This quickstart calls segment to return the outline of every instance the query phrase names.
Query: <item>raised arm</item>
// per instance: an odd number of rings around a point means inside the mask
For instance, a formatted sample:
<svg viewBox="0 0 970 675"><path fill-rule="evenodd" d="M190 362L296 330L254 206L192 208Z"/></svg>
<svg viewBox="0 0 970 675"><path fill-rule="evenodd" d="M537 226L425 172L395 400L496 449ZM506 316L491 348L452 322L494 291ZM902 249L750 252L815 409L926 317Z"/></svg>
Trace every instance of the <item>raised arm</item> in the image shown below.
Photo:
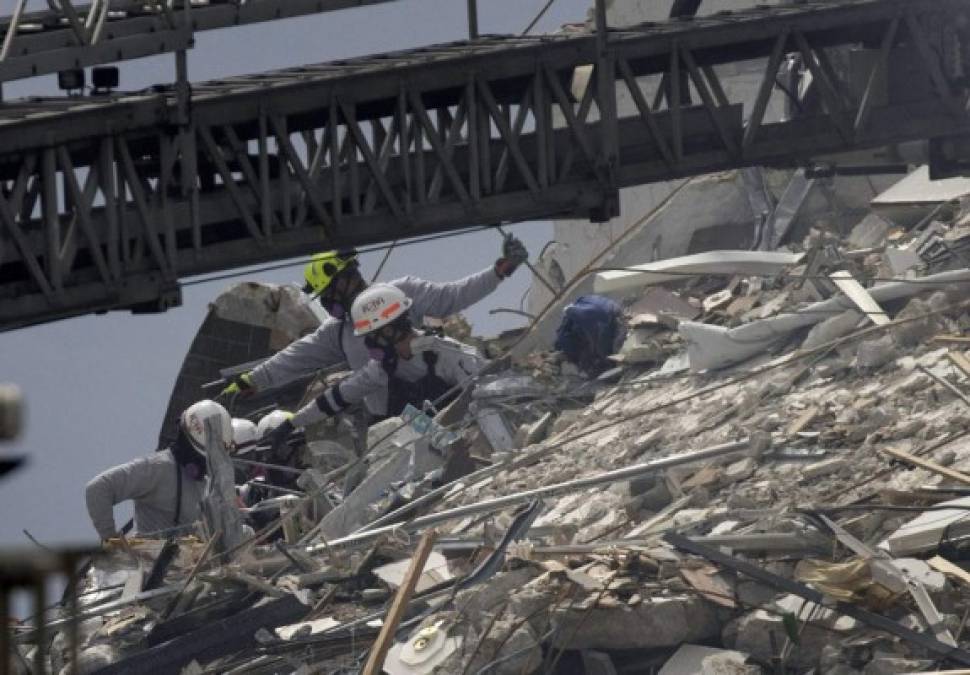
<svg viewBox="0 0 970 675"><path fill-rule="evenodd" d="M156 466L145 457L106 470L98 475L87 484L85 492L87 509L93 524L100 537L105 540L117 535L113 512L113 507L117 504L130 499L138 499L149 494L156 482Z"/></svg>

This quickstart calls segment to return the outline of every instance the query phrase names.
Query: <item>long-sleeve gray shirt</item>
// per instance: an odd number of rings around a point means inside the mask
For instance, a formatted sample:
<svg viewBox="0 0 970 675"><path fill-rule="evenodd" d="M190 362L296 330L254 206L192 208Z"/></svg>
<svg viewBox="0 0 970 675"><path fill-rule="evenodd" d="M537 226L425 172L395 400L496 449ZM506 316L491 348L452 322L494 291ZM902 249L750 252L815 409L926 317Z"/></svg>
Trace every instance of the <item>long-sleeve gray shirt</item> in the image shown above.
<svg viewBox="0 0 970 675"><path fill-rule="evenodd" d="M103 540L118 535L112 508L117 504L127 500L134 500L134 516L136 532L150 533L171 528L175 525L177 486L177 471L184 471L177 464L170 450L164 450L109 469L95 477L86 485L86 502L88 511L95 528ZM203 496L205 485L205 480L194 480L183 474L182 479L181 508L177 525L189 524L199 519L201 513L200 502Z"/></svg>
<svg viewBox="0 0 970 675"><path fill-rule="evenodd" d="M251 376L254 385L260 389L281 386L303 375L346 361L351 370L357 371L372 359L362 337L353 336L352 322L348 318L344 322L331 318L324 321L316 331L292 343L252 371ZM421 325L425 316L444 318L471 306L495 290L501 281L492 266L485 270L453 282L432 282L409 276L389 282L403 291L412 301L410 312L415 327ZM369 394L365 399L367 408L375 415L386 415L387 387Z"/></svg>
<svg viewBox="0 0 970 675"><path fill-rule="evenodd" d="M409 359L398 359L395 376L410 382L416 382L428 373L428 364L422 356L424 352L434 352L437 356L434 367L436 375L450 386L462 384L479 373L485 362L475 349L452 339L433 336L421 336L413 338L411 346L413 356ZM383 395L386 401L389 377L380 361L372 360L344 380L326 390L317 400L312 401L294 415L292 421L295 427L305 426L324 418L328 414L324 409L335 412L360 402L370 395L377 394Z"/></svg>

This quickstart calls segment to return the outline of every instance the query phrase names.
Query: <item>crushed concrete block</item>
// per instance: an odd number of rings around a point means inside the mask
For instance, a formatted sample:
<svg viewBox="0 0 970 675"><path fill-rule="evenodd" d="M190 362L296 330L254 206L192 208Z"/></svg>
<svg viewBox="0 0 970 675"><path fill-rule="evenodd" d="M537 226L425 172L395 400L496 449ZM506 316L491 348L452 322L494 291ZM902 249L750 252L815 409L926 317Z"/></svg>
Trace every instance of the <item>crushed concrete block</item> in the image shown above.
<svg viewBox="0 0 970 675"><path fill-rule="evenodd" d="M555 419L555 414L549 411L533 424L524 426L524 435L519 447L526 447L538 443L546 438Z"/></svg>
<svg viewBox="0 0 970 675"><path fill-rule="evenodd" d="M846 634L860 626L857 621L837 615L833 610L817 607L794 595L787 595L776 601L777 611L771 612L759 609L731 620L723 629L722 638L726 646L749 654L755 658L768 661L777 656L777 646L785 643L787 634L783 617L786 613L794 615L803 623L811 617L811 623L806 623L801 631L800 645L794 647L786 666L801 670L817 666L824 646L839 639L839 633Z"/></svg>
<svg viewBox="0 0 970 675"><path fill-rule="evenodd" d="M880 338L861 342L858 346L856 353L855 364L856 369L863 373L875 370L892 361L896 356L896 346L891 336L887 335Z"/></svg>
<svg viewBox="0 0 970 675"><path fill-rule="evenodd" d="M940 572L933 569L924 561L916 558L899 558L894 561L895 566L901 569L923 585L930 594L939 594L943 592L947 589L947 584L945 575Z"/></svg>
<svg viewBox="0 0 970 675"><path fill-rule="evenodd" d="M833 458L811 464L803 468L801 472L801 481L809 481L824 476L836 473L846 468L848 464L845 459L839 458Z"/></svg>
<svg viewBox="0 0 970 675"><path fill-rule="evenodd" d="M807 350L813 349L837 339L852 332L864 320L864 314L854 309L850 309L827 319L812 327L802 344L800 349Z"/></svg>
<svg viewBox="0 0 970 675"><path fill-rule="evenodd" d="M625 364L655 363L666 357L664 350L653 336L653 330L635 329L629 331L618 353L609 357L611 360Z"/></svg>
<svg viewBox="0 0 970 675"><path fill-rule="evenodd" d="M716 636L719 630L719 622L715 606L695 596L653 597L634 607L624 604L615 609L604 609L598 606L589 609L559 608L553 614L553 623L559 627L551 641L555 647L574 650L591 649L644 649L674 646L684 642L703 641Z"/></svg>
<svg viewBox="0 0 970 675"><path fill-rule="evenodd" d="M913 298L906 305L894 318L898 321L922 316L925 318L910 321L901 325L895 326L892 330L893 337L898 345L905 347L912 347L925 342L942 329L939 316L924 316L932 310L929 303L919 298Z"/></svg>
<svg viewBox="0 0 970 675"><path fill-rule="evenodd" d="M414 591L420 592L448 580L454 576L449 572L447 559L441 554L437 552L432 552L425 564ZM411 564L411 559L405 559L374 568L373 573L393 589L399 588Z"/></svg>
<svg viewBox="0 0 970 675"><path fill-rule="evenodd" d="M668 659L657 674L661 675L758 675L762 670L756 665L746 666L747 655L739 651L720 649L690 644L684 644Z"/></svg>
<svg viewBox="0 0 970 675"><path fill-rule="evenodd" d="M918 254L913 247L901 248L891 247L887 247L884 252L884 257L888 264L894 276L902 276L905 272L919 264L921 260Z"/></svg>
<svg viewBox="0 0 970 675"><path fill-rule="evenodd" d="M721 473L720 477L723 484L732 484L750 477L758 467L758 461L751 457L747 457L728 465Z"/></svg>
<svg viewBox="0 0 970 675"><path fill-rule="evenodd" d="M451 661L444 663L439 672L463 672L476 673L483 670L493 675L519 675L537 672L542 664L543 652L537 637L528 623L520 623L516 617L500 619L494 623L487 635L479 641L475 641L475 648L462 654L469 662L463 666L457 663L454 669L450 668Z"/></svg>
<svg viewBox="0 0 970 675"><path fill-rule="evenodd" d="M852 247L861 249L873 247L883 243L891 228L890 223L874 213L868 213L851 231L846 242Z"/></svg>
<svg viewBox="0 0 970 675"><path fill-rule="evenodd" d="M935 549L939 544L946 530L951 538L967 536L970 532L970 521L967 521L967 507L970 507L970 496L939 503L938 507L955 507L925 512L908 522L888 536L879 546L888 550L895 556L906 556Z"/></svg>

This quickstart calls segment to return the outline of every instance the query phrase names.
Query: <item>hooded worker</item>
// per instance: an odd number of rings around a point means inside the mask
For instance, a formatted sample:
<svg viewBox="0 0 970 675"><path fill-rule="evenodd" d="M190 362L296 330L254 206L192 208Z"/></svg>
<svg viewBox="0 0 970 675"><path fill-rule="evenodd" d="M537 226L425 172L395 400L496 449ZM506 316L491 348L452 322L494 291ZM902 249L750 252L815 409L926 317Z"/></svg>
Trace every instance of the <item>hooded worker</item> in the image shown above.
<svg viewBox="0 0 970 675"><path fill-rule="evenodd" d="M222 438L227 445L231 444L233 436L231 417L223 406L210 400L203 400L194 404L184 411L179 419L176 439L171 447L104 471L86 485L86 503L91 520L100 537L105 540L118 536L112 508L117 504L129 500L134 501L134 519L136 531L143 536L150 535L195 522L200 516L200 503L204 492L207 469L206 446L206 422L211 419L222 431Z"/></svg>
<svg viewBox="0 0 970 675"><path fill-rule="evenodd" d="M408 403L421 410L426 400L440 407L458 395L461 386L479 373L485 362L473 348L451 339L417 331L413 325L410 314L413 303L400 288L390 284L374 284L357 296L351 310L354 335L363 340L371 358L368 363L340 382L328 388L319 396L266 436L275 445L281 444L295 428L302 427L337 413L372 396L382 396L384 408L389 415L399 415Z"/></svg>
<svg viewBox="0 0 970 675"><path fill-rule="evenodd" d="M331 317L322 323L316 331L294 342L253 370L236 378L222 393L227 396L248 395L262 389L278 387L317 370L345 362L355 371L365 366L371 357L362 337L347 320L348 311L361 293L369 286L360 273L356 250L332 251L316 255L306 267L304 292L315 295ZM460 280L444 283L432 282L409 276L389 282L409 298L411 323L421 326L425 316L444 318L471 306L495 290L500 282L511 275L529 256L521 240L508 235L503 242L502 255L492 266ZM386 404L387 392L377 388L366 397L366 407L375 417L389 414Z"/></svg>

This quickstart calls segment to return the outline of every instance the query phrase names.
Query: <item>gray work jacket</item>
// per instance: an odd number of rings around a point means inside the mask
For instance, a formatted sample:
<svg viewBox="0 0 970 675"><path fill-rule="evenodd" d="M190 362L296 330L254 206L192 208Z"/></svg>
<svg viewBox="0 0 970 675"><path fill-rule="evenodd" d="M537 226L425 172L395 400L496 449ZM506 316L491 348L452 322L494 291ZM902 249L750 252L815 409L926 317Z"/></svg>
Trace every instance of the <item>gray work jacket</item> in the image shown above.
<svg viewBox="0 0 970 675"><path fill-rule="evenodd" d="M428 363L423 357L424 352L431 352L437 355L435 363L435 374L450 386L462 384L478 374L486 362L474 348L449 338L433 336L418 336L413 339L411 347L413 355L410 359L399 359L394 376L410 382L416 382L428 374ZM324 392L327 407L335 411L359 403L371 394L383 394L386 402L389 377L380 361L372 360L348 377ZM315 399L299 411L291 421L297 427L306 426L327 416Z"/></svg>
<svg viewBox="0 0 970 675"><path fill-rule="evenodd" d="M109 469L95 477L86 485L86 502L88 511L95 528L102 539L118 536L112 508L125 500L134 500L134 516L136 531L140 533L152 533L172 528L175 524L177 485L177 471L183 471L177 465L170 450L164 450ZM189 524L199 519L201 514L200 504L206 484L204 480L194 480L182 474L181 506L178 525Z"/></svg>
<svg viewBox="0 0 970 675"><path fill-rule="evenodd" d="M345 361L352 370L357 371L370 361L371 357L362 337L354 337L351 319L342 321L331 318L324 321L316 331L292 343L252 371L252 383L259 389L278 387L299 377ZM403 291L412 301L410 312L413 325L420 326L426 316L445 318L474 304L495 290L501 280L491 266L485 270L453 282L432 282L409 276L389 282ZM365 402L368 410L375 415L386 415L387 387L366 395Z"/></svg>

